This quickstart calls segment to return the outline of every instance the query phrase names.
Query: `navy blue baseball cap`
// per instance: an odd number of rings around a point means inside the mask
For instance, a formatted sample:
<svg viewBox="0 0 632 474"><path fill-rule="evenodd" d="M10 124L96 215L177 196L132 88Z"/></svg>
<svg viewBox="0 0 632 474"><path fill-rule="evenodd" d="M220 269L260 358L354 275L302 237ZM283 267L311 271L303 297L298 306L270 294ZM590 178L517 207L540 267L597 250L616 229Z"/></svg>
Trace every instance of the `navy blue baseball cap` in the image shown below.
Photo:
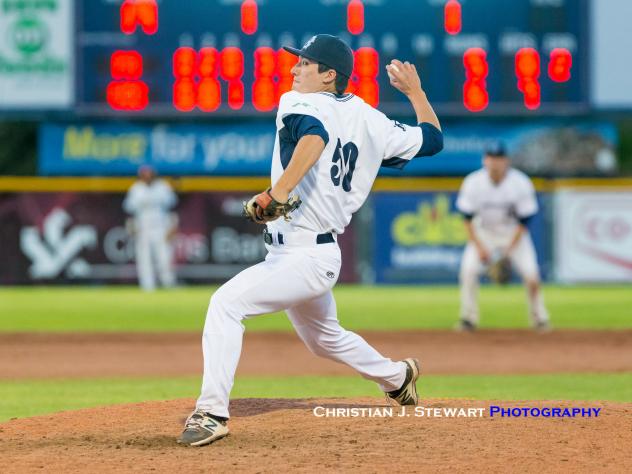
<svg viewBox="0 0 632 474"><path fill-rule="evenodd" d="M504 142L497 140L489 142L485 147L484 152L485 156L496 157L507 157L507 150Z"/></svg>
<svg viewBox="0 0 632 474"><path fill-rule="evenodd" d="M349 78L353 71L353 53L350 47L338 37L326 34L318 34L309 39L301 49L286 46L282 47L287 51L295 55L300 56L324 65Z"/></svg>

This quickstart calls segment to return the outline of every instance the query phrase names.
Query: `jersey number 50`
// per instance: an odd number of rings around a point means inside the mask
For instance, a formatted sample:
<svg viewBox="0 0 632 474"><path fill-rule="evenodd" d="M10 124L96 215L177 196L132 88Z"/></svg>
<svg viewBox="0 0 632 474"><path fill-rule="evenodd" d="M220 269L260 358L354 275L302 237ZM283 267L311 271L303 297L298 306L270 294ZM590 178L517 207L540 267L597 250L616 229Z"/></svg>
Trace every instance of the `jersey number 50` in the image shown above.
<svg viewBox="0 0 632 474"><path fill-rule="evenodd" d="M342 146L340 139L338 139L335 151L332 157L332 162L333 164L330 171L331 178L334 185L338 187L341 183L344 191L347 192L351 191L351 182L358 155L358 148L353 142L349 142Z"/></svg>

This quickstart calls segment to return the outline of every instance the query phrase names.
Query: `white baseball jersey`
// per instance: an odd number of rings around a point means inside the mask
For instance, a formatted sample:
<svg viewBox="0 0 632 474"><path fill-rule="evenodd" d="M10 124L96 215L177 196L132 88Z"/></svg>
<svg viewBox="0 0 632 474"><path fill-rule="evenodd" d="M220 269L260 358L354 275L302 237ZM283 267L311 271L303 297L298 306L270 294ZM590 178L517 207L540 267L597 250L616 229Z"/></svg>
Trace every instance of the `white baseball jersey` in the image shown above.
<svg viewBox="0 0 632 474"><path fill-rule="evenodd" d="M537 214L538 206L533 185L529 178L522 172L513 168L509 168L505 177L498 185L492 181L486 169L484 168L467 175L462 185L456 203L458 210L464 214L473 216L473 223L476 230L503 240L511 237L521 219L527 218Z"/></svg>
<svg viewBox="0 0 632 474"><path fill-rule="evenodd" d="M176 196L167 182L163 180L155 180L148 185L141 181L135 182L128 192L123 204L124 211L135 216L135 224L138 231L146 231L152 229L167 229L170 223L169 210L173 208L177 202Z"/></svg>
<svg viewBox="0 0 632 474"><path fill-rule="evenodd" d="M292 193L303 201L301 207L293 212L290 223L280 219L268 224L269 229L280 232L302 229L318 233L334 232L341 235L350 221L352 214L359 209L368 196L381 165L400 167L415 156L420 150L423 140L421 127L409 126L390 119L353 94L347 94L341 97L329 92L305 93L290 91L281 97L276 120L277 133L274 147L271 174L272 185L277 182L289 162L297 141L284 120L295 114L313 117L323 124L328 136L326 146L320 158L304 177Z"/></svg>

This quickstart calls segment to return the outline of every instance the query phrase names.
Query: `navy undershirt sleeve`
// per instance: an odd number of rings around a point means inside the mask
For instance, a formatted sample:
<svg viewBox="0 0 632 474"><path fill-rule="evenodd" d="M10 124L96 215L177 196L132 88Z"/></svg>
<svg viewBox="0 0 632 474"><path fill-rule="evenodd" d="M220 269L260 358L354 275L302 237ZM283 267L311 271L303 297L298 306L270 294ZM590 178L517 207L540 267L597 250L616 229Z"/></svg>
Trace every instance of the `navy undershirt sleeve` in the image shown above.
<svg viewBox="0 0 632 474"><path fill-rule="evenodd" d="M292 142L298 142L304 135L316 135L321 137L326 145L329 139L329 136L321 121L314 117L309 115L299 114L291 114L284 117L282 120Z"/></svg>
<svg viewBox="0 0 632 474"><path fill-rule="evenodd" d="M462 212L461 213L465 220L470 221L473 219L474 215L474 214Z"/></svg>
<svg viewBox="0 0 632 474"><path fill-rule="evenodd" d="M528 225L528 224L534 216L535 215L531 215L525 217L519 218L519 222L524 226L527 227Z"/></svg>
<svg viewBox="0 0 632 474"><path fill-rule="evenodd" d="M433 125L427 122L423 122L418 126L421 128L423 137L422 146L415 156L415 157L430 156L437 154L443 149L443 135L441 131Z"/></svg>

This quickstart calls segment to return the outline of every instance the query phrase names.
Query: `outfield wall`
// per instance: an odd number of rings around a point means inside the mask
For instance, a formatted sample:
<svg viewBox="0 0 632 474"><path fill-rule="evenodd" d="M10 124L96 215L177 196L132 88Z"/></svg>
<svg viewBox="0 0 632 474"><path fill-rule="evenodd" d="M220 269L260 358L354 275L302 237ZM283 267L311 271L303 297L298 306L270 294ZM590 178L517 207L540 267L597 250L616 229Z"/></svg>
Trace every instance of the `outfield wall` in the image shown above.
<svg viewBox="0 0 632 474"><path fill-rule="evenodd" d="M124 194L133 181L129 178L19 178L3 177L0 183L0 284L93 284L132 283L136 277L133 239L125 230L125 215L121 207ZM354 218L350 227L340 238L344 263L341 275L342 282L411 283L456 283L461 252L466 239L461 220L454 205L461 179L455 178L385 178L377 179L371 198ZM632 179L541 180L535 179L541 210L530 224L544 280L563 282L632 282ZM179 280L184 283L215 283L224 281L244 268L261 260L265 254L260 227L247 222L240 216L242 201L267 186L267 178L215 178L186 177L171 181L180 198L178 209L180 228L174 239L174 256Z"/></svg>

